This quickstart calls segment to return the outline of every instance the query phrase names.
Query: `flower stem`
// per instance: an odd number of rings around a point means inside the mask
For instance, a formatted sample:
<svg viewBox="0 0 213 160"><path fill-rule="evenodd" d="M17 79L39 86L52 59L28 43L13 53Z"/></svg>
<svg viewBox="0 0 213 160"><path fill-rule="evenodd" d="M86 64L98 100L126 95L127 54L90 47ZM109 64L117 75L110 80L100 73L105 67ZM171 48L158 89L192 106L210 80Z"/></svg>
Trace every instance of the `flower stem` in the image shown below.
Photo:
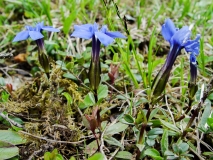
<svg viewBox="0 0 213 160"><path fill-rule="evenodd" d="M146 119L147 119L142 125L140 131L139 139L138 144L142 144L143 143L143 139L147 125L147 123L149 119L151 112L150 106L147 107L149 107L146 115ZM140 156L141 152L140 151L138 147L137 152L136 160L140 160Z"/></svg>
<svg viewBox="0 0 213 160"><path fill-rule="evenodd" d="M100 151L100 147L97 136L96 135L94 131L93 134L96 140L98 148L98 151Z"/></svg>
<svg viewBox="0 0 213 160"><path fill-rule="evenodd" d="M188 123L182 135L182 138L185 137L187 133L187 129L191 126L194 120L198 115L200 108L196 108L196 109L193 114Z"/></svg>

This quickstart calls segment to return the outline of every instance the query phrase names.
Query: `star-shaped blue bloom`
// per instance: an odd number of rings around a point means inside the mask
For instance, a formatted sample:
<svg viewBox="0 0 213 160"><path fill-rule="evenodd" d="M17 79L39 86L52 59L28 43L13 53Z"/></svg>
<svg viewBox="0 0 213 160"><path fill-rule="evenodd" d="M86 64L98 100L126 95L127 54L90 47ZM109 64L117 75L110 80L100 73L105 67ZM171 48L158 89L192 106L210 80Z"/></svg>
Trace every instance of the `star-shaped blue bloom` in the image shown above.
<svg viewBox="0 0 213 160"><path fill-rule="evenodd" d="M115 37L116 38L126 38L123 34L117 31L113 32L109 31L108 30L106 25L102 26L102 29L101 27L100 32L98 28L100 28L99 27L97 23L93 23L95 24L76 25L74 27L74 32L70 36L77 37L85 39L90 39L94 36L105 46L107 46L113 43Z"/></svg>
<svg viewBox="0 0 213 160"><path fill-rule="evenodd" d="M171 47L178 44L179 48L186 48L184 49L188 52L192 52L196 54L199 54L199 50L200 46L199 42L200 36L198 33L197 38L196 36L195 40L190 40L191 32L188 26L185 26L180 29L179 29L175 27L173 22L169 19L166 19L166 20L162 27L162 34L165 40L167 40L170 44Z"/></svg>
<svg viewBox="0 0 213 160"><path fill-rule="evenodd" d="M43 39L41 38L45 37L41 34L42 30L48 31L51 32L58 32L61 30L52 27L50 26L44 26L43 22L39 23L37 23L35 27L29 26L25 26L26 30L19 32L13 40L13 42L15 42L25 40L29 38L29 37L33 40Z"/></svg>

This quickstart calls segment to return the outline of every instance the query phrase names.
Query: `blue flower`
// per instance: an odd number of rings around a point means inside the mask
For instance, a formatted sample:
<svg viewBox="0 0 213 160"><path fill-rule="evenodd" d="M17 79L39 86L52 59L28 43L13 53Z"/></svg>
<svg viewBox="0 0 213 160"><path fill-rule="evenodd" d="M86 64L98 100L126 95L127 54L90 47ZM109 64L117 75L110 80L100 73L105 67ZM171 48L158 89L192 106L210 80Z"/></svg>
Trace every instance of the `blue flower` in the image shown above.
<svg viewBox="0 0 213 160"><path fill-rule="evenodd" d="M44 26L43 22L39 23L37 23L35 27L29 26L25 26L26 30L19 32L13 40L13 42L15 42L25 40L29 38L29 37L33 40L43 39L41 38L45 37L41 34L42 30L53 32L58 32L61 30L52 27L50 26Z"/></svg>
<svg viewBox="0 0 213 160"><path fill-rule="evenodd" d="M165 63L155 78L152 84L152 93L154 97L156 97L160 95L163 91L165 87L167 82L174 63L182 48L183 50L183 48L188 52L194 53L192 54L194 55L198 55L200 46L199 39L200 41L200 35L198 34L194 40L190 40L191 32L188 26L185 26L180 29L176 28L174 24L170 19L166 19L166 20L162 27L162 31L161 32L165 40L169 42L170 44L170 50L169 52Z"/></svg>
<svg viewBox="0 0 213 160"><path fill-rule="evenodd" d="M113 32L108 31L107 26L105 25L101 27L100 32L98 28L100 28L99 27L97 23L93 23L95 24L76 25L74 27L74 32L70 36L77 37L85 39L90 39L94 36L105 46L107 46L113 43L115 37L116 38L127 38L124 35L117 31Z"/></svg>
<svg viewBox="0 0 213 160"><path fill-rule="evenodd" d="M50 67L48 56L47 57L46 51L44 47L44 42L43 37L44 37L41 32L44 30L47 31L54 32L58 32L61 30L52 27L50 26L44 26L43 22L39 23L37 23L35 27L29 26L25 26L26 30L19 32L13 40L13 42L15 42L25 40L29 38L30 37L33 41L34 39L38 47L38 59L40 64L44 70L48 77L49 77L49 73Z"/></svg>
<svg viewBox="0 0 213 160"><path fill-rule="evenodd" d="M169 19L167 19L163 25L162 28L162 34L165 40L167 40L170 44L170 51L169 53L166 62L168 67L169 65L170 69L174 63L174 62L179 54L181 49L184 48L188 52L194 53L194 54L198 55L199 53L200 44L199 43L200 36L199 33L195 39L196 40L190 40L191 32L189 29L189 27L187 26L182 27L180 30L174 26L174 23Z"/></svg>
<svg viewBox="0 0 213 160"><path fill-rule="evenodd" d="M74 27L74 31L71 35L71 36L86 39L91 39L92 37L92 56L89 71L89 78L92 89L96 92L100 82L100 78L101 70L99 56L100 58L100 47L101 43L105 46L112 44L115 38L126 38L123 34L117 31L114 32L108 31L107 27L105 24L99 31L99 27L97 23L93 23L95 24L76 25Z"/></svg>

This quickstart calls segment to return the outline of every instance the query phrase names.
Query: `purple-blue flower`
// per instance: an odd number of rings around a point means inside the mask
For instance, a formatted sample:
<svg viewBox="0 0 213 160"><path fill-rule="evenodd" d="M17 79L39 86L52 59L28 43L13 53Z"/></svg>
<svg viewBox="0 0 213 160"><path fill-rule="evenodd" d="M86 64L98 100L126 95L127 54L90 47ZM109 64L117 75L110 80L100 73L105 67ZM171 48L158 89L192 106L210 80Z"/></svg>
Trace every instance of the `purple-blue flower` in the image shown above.
<svg viewBox="0 0 213 160"><path fill-rule="evenodd" d="M180 53L181 49L183 49L183 48L188 52L192 53L194 55L198 55L200 46L199 39L200 41L200 35L198 34L194 40L190 40L191 32L188 26L185 26L180 29L176 28L174 24L170 19L166 19L165 22L162 27L162 31L161 32L165 40L167 40L170 44L170 50L166 59L165 63L155 78L152 85L152 93L154 97L156 97L160 95L163 91L165 87L167 82L174 63L177 57Z"/></svg>
<svg viewBox="0 0 213 160"><path fill-rule="evenodd" d="M44 70L48 77L49 77L49 73L50 67L48 56L47 57L46 51L44 47L44 42L43 37L44 37L41 32L44 30L46 31L53 32L58 32L61 30L52 27L50 26L44 26L43 22L39 23L37 23L35 27L29 26L25 26L26 30L19 32L13 40L13 42L15 42L25 40L29 38L30 37L33 41L34 39L38 47L38 59L40 64Z"/></svg>
<svg viewBox="0 0 213 160"><path fill-rule="evenodd" d="M105 46L107 46L112 43L113 43L115 37L116 38L127 38L124 35L119 32L115 31L115 32L108 31L107 27L106 25L102 26L102 27L99 32L99 27L97 23L93 23L95 24L76 25L74 27L74 32L70 36L77 37L85 39L90 39L94 36Z"/></svg>
<svg viewBox="0 0 213 160"><path fill-rule="evenodd" d="M13 40L13 42L15 42L25 40L29 38L29 37L33 40L43 39L41 38L45 37L41 34L42 30L48 31L51 32L58 32L61 30L52 27L50 26L44 26L43 22L39 23L37 23L35 27L29 26L25 26L26 30L19 32Z"/></svg>
<svg viewBox="0 0 213 160"><path fill-rule="evenodd" d="M115 38L126 38L123 34L117 31L111 32L113 31L108 31L107 27L105 24L99 31L99 27L97 23L93 23L95 24L76 25L74 27L74 32L70 35L73 37L77 37L85 39L92 39L92 55L91 62L89 70L89 78L92 89L96 92L100 82L100 76L101 72L100 63L99 56L100 58L100 47L101 43L105 46L112 44Z"/></svg>

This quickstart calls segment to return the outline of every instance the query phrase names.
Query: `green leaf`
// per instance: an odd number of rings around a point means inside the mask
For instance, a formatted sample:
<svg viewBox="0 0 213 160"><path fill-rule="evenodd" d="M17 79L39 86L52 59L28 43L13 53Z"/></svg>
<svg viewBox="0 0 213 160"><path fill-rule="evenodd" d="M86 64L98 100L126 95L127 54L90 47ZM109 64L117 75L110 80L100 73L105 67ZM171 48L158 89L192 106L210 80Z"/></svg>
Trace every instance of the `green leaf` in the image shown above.
<svg viewBox="0 0 213 160"><path fill-rule="evenodd" d="M14 129L12 130L19 131L24 129L22 128L20 128L13 125L10 126Z"/></svg>
<svg viewBox="0 0 213 160"><path fill-rule="evenodd" d="M209 100L213 100L213 93L211 93L208 97Z"/></svg>
<svg viewBox="0 0 213 160"><path fill-rule="evenodd" d="M108 144L117 146L121 148L122 149L124 149L124 146L116 139L111 136L104 136L104 142L105 140Z"/></svg>
<svg viewBox="0 0 213 160"><path fill-rule="evenodd" d="M131 153L126 151L119 151L116 155L115 157L118 158L122 159L126 159L130 160L134 158L133 157Z"/></svg>
<svg viewBox="0 0 213 160"><path fill-rule="evenodd" d="M10 95L6 92L4 90L1 94L1 98L0 102L8 102L9 96Z"/></svg>
<svg viewBox="0 0 213 160"><path fill-rule="evenodd" d="M97 151L98 147L96 140L93 141L87 145L84 151L84 153L88 154L90 157L92 155Z"/></svg>
<svg viewBox="0 0 213 160"><path fill-rule="evenodd" d="M153 139L149 139L149 137L146 141L146 143L149 145L147 146L151 146L150 147L155 145L155 140Z"/></svg>
<svg viewBox="0 0 213 160"><path fill-rule="evenodd" d="M213 156L213 152L203 152L202 154L206 156Z"/></svg>
<svg viewBox="0 0 213 160"><path fill-rule="evenodd" d="M155 149L153 148L149 148L145 150L144 153L146 155L151 157L156 160L164 160L162 159L164 158L160 157L160 153Z"/></svg>
<svg viewBox="0 0 213 160"><path fill-rule="evenodd" d="M93 157L88 158L88 160L104 160L104 155L101 153L97 153L92 156Z"/></svg>
<svg viewBox="0 0 213 160"><path fill-rule="evenodd" d="M124 131L124 130L129 126L120 122L117 123L112 125L111 125L106 129L105 134L106 135L113 135L120 132Z"/></svg>
<svg viewBox="0 0 213 160"><path fill-rule="evenodd" d="M145 121L146 123L146 116L144 112L143 111L139 111L137 115L137 117L135 121L135 122L137 125L140 124Z"/></svg>
<svg viewBox="0 0 213 160"><path fill-rule="evenodd" d="M203 129L204 130L208 130L204 127L207 122L207 120L211 113L211 101L207 99L206 100L204 104L204 111L198 125L198 127Z"/></svg>
<svg viewBox="0 0 213 160"><path fill-rule="evenodd" d="M67 105L70 106L72 104L73 100L71 96L68 92L63 92L62 95L64 95L66 97L67 101Z"/></svg>
<svg viewBox="0 0 213 160"><path fill-rule="evenodd" d="M14 145L7 142L3 141L0 140L0 155L1 155L0 159L2 160L11 158L17 155L19 155L19 151L18 147L17 147Z"/></svg>
<svg viewBox="0 0 213 160"><path fill-rule="evenodd" d="M213 56L205 56L205 64L213 61Z"/></svg>
<svg viewBox="0 0 213 160"><path fill-rule="evenodd" d="M213 118L207 118L207 123L209 126L213 124Z"/></svg>
<svg viewBox="0 0 213 160"><path fill-rule="evenodd" d="M68 33L69 33L71 25L74 19L76 18L77 14L77 10L75 9L73 9L70 14L65 20L63 26L63 30L66 36Z"/></svg>
<svg viewBox="0 0 213 160"><path fill-rule="evenodd" d="M151 155L155 156L159 156L160 154L156 149L152 148L149 148L145 150L144 154L149 156L153 156Z"/></svg>
<svg viewBox="0 0 213 160"><path fill-rule="evenodd" d="M76 160L76 159L73 155L72 158L71 156L69 160Z"/></svg>
<svg viewBox="0 0 213 160"><path fill-rule="evenodd" d="M159 110L159 108L156 108L152 110L150 115L149 120L150 120L154 117L155 117L157 113Z"/></svg>
<svg viewBox="0 0 213 160"><path fill-rule="evenodd" d="M130 77L134 84L135 88L139 88L139 85L136 79L134 74L133 74L131 69L130 68L129 64L126 62L124 62L123 67L126 72L126 74Z"/></svg>
<svg viewBox="0 0 213 160"><path fill-rule="evenodd" d="M180 133L180 131L177 127L172 124L161 119L158 119L161 121L162 125L163 125L170 129L179 133Z"/></svg>
<svg viewBox="0 0 213 160"><path fill-rule="evenodd" d="M108 95L108 89L107 85L99 85L97 92L98 96L98 101L102 99L107 97Z"/></svg>
<svg viewBox="0 0 213 160"><path fill-rule="evenodd" d="M177 144L173 144L172 147L174 152L178 154L179 152L179 148Z"/></svg>
<svg viewBox="0 0 213 160"><path fill-rule="evenodd" d="M140 151L141 153L142 151L145 147L145 145L143 144L136 144L136 145Z"/></svg>
<svg viewBox="0 0 213 160"><path fill-rule="evenodd" d="M163 129L159 128L155 128L151 129L148 133L148 136L155 135L163 134Z"/></svg>
<svg viewBox="0 0 213 160"><path fill-rule="evenodd" d="M168 150L166 151L165 151L164 155L168 157L165 158L169 159L174 160L172 159L177 159L178 157L176 154Z"/></svg>
<svg viewBox="0 0 213 160"><path fill-rule="evenodd" d="M161 143L161 149L163 156L165 152L166 151L167 151L169 146L168 137L168 131L169 130L165 129L162 136Z"/></svg>
<svg viewBox="0 0 213 160"><path fill-rule="evenodd" d="M94 94L91 92L89 92L86 96L84 100L84 104L87 106L91 106L95 105L96 102L95 101Z"/></svg>
<svg viewBox="0 0 213 160"><path fill-rule="evenodd" d="M181 143L179 146L180 153L184 153L184 152L188 151L189 147L190 146L186 143Z"/></svg>
<svg viewBox="0 0 213 160"><path fill-rule="evenodd" d="M23 144L27 141L21 137L18 133L10 130L0 130L0 140L3 141L10 143L14 145Z"/></svg>
<svg viewBox="0 0 213 160"><path fill-rule="evenodd" d="M50 8L51 4L50 6L50 0L44 0L40 3L42 4L42 9L46 15L50 24L51 25L52 25L52 21L51 17Z"/></svg>
<svg viewBox="0 0 213 160"><path fill-rule="evenodd" d="M51 157L51 153L49 152L45 152L44 156L44 160L51 160L50 157Z"/></svg>
<svg viewBox="0 0 213 160"><path fill-rule="evenodd" d="M127 114L124 114L124 120L129 123L134 123L134 119L131 115Z"/></svg>
<svg viewBox="0 0 213 160"><path fill-rule="evenodd" d="M5 81L3 77L0 77L0 86L5 86L6 85Z"/></svg>
<svg viewBox="0 0 213 160"><path fill-rule="evenodd" d="M65 73L64 72L63 77L68 78L72 80L77 80L77 79L73 74L69 73Z"/></svg>

